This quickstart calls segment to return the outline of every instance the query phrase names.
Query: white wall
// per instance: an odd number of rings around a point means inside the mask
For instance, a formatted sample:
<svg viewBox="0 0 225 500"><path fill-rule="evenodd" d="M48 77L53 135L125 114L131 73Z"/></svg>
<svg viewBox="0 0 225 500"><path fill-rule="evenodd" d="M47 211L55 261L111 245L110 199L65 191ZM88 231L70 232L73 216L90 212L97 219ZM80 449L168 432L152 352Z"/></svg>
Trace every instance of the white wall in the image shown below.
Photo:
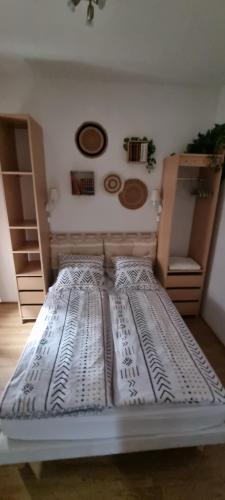
<svg viewBox="0 0 225 500"><path fill-rule="evenodd" d="M209 268L208 281L203 306L203 317L224 344L225 344L225 182L223 182L219 203L215 232Z"/></svg>
<svg viewBox="0 0 225 500"><path fill-rule="evenodd" d="M225 344L225 182L224 180L221 189L220 197L217 215L215 231L212 248L209 269L207 284L203 305L203 317L224 344ZM221 91L218 103L216 118L217 123L225 123L225 86Z"/></svg>
<svg viewBox="0 0 225 500"><path fill-rule="evenodd" d="M203 130L212 124L217 102L217 90L213 89L169 86L122 82L106 82L91 80L42 78L36 75L24 78L3 78L0 83L0 112L26 112L34 116L43 126L44 132L47 178L49 187L56 186L60 192L60 199L52 215L51 225L52 231L117 231L152 230L156 229L155 213L148 199L144 207L136 211L129 211L121 206L117 197L105 193L102 185L104 176L111 171L120 173L123 178L139 177L147 184L149 190L160 185L163 157L173 152L180 152L199 130ZM104 155L96 159L89 159L82 156L74 145L74 134L78 126L86 120L93 120L102 124L108 132L109 145ZM122 147L123 137L142 134L154 138L157 149L157 166L154 172L149 175L143 167L130 165L126 161L126 155ZM96 195L91 198L71 196L69 171L75 169L94 170L96 175ZM0 289L0 295L3 300L16 300L12 275L9 264L0 271L3 276L8 275ZM0 246L0 254L9 254L9 245L4 243L1 237ZM3 219L3 230L6 235L5 223Z"/></svg>

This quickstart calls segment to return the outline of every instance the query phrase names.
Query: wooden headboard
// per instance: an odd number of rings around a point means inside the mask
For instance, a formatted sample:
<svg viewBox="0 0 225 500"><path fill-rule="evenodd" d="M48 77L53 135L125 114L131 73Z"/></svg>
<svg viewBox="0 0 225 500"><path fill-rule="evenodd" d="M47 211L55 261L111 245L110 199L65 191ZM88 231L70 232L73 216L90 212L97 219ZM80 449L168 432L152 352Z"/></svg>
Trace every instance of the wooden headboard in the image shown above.
<svg viewBox="0 0 225 500"><path fill-rule="evenodd" d="M106 259L106 264L110 265L112 256L124 255L131 256L150 256L155 262L157 247L157 236L155 232L113 233L102 233L52 233L50 242L51 252L51 266L53 270L58 269L58 258L60 254L105 255Z"/></svg>

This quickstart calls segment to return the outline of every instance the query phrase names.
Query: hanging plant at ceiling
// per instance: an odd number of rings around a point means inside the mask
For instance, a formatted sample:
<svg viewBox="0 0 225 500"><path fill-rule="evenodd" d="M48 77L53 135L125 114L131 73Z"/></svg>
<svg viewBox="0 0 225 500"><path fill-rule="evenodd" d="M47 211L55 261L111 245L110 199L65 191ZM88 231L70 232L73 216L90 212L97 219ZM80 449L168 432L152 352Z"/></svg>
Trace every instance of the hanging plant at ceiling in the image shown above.
<svg viewBox="0 0 225 500"><path fill-rule="evenodd" d="M213 128L208 130L205 134L201 133L194 139L192 143L188 144L186 152L196 154L205 154L212 155L212 168L219 168L222 166L218 162L217 155L221 154L225 155L225 124L216 124ZM223 167L223 172L222 177L225 178L225 160L223 160L222 169Z"/></svg>
<svg viewBox="0 0 225 500"><path fill-rule="evenodd" d="M149 173L154 169L156 162L155 156L154 156L156 149L155 145L152 139L149 139L146 137L141 138L132 136L133 137L128 137L124 138L123 145L124 150L128 153L128 161L144 164L147 169Z"/></svg>

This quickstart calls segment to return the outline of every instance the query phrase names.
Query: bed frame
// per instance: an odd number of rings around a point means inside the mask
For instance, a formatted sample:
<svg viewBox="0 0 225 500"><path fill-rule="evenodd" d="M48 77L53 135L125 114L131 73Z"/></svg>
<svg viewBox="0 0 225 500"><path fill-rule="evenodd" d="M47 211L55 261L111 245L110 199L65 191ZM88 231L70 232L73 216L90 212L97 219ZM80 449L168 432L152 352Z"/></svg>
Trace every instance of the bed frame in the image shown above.
<svg viewBox="0 0 225 500"><path fill-rule="evenodd" d="M91 439L75 441L22 441L8 439L0 432L0 464L11 464L42 461L54 460L95 456L99 456L162 449L166 449L186 447L191 447L220 444L225 442L225 423L224 425L200 431L199 429L196 433L191 432L173 433L150 435L145 435L137 437L131 437L116 439L103 439L93 440Z"/></svg>
<svg viewBox="0 0 225 500"><path fill-rule="evenodd" d="M211 445L216 444L225 443L225 424L203 430L175 432L149 435L149 434L132 437L117 438L111 439L86 439L62 441L58 440L46 441L27 441L8 439L4 434L0 432L0 464L10 464L65 459L92 456L98 456L163 449ZM157 241L155 233L118 233L114 234L106 233L77 234L52 234L51 247L52 268L54 272L57 268L58 255L61 253L81 253L98 254L105 253L107 259L113 254L120 255L114 252L114 248L117 253L119 248L124 247L127 251L122 255L150 255L154 260L156 257L156 251Z"/></svg>

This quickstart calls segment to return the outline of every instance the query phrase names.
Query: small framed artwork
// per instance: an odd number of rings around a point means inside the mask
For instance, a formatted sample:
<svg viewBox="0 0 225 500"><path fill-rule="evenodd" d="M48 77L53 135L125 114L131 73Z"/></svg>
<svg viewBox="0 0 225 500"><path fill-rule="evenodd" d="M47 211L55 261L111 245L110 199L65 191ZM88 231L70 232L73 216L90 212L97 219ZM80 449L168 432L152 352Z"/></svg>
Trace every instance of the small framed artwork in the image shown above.
<svg viewBox="0 0 225 500"><path fill-rule="evenodd" d="M88 171L72 171L70 172L71 180L71 186L72 194L75 195L94 195L95 193L94 172Z"/></svg>

